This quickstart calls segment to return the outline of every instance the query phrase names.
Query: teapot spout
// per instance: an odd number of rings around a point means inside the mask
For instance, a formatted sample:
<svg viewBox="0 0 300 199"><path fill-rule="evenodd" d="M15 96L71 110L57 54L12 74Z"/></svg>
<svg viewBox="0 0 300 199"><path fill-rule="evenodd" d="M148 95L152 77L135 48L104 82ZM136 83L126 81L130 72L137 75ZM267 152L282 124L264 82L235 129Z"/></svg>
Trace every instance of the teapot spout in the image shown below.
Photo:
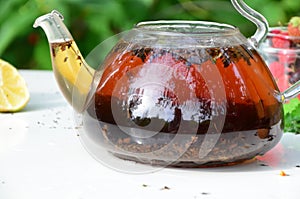
<svg viewBox="0 0 300 199"><path fill-rule="evenodd" d="M63 22L63 16L57 11L55 10L50 13L44 15L37 18L33 26L35 28L40 26L45 32L49 43L53 71L57 82L62 93L66 99L73 107L77 112L81 112L84 110L87 97L90 90L90 86L92 82L94 74L94 69L89 66L85 61L82 56L79 50L70 33L66 27Z"/></svg>
<svg viewBox="0 0 300 199"><path fill-rule="evenodd" d="M231 0L231 2L235 9L243 16L252 22L257 26L257 29L255 33L249 40L252 45L257 48L267 35L269 27L268 23L265 17L256 11L251 8L242 0Z"/></svg>
<svg viewBox="0 0 300 199"><path fill-rule="evenodd" d="M41 16L36 19L33 25L34 28L36 28L40 26L44 30L49 42L49 43L66 41L73 40L73 39L70 33L66 27L63 22L64 18L58 11L54 10L52 12Z"/></svg>

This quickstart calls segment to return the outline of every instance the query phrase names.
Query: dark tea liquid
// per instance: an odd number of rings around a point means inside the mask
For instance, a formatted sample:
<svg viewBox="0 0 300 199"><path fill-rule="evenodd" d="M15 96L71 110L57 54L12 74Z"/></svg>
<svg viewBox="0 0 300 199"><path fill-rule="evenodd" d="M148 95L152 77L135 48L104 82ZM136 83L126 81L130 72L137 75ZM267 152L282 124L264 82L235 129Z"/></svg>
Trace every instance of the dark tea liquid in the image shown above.
<svg viewBox="0 0 300 199"><path fill-rule="evenodd" d="M136 46L121 42L112 51L106 60L103 74L93 99L84 117L85 127L92 136L100 133L101 138L99 142L107 147L110 152L119 157L146 163L177 166L215 166L240 162L264 153L275 145L282 136L282 105L275 98L275 93L278 89L274 83L269 71L260 57L256 52L243 45L216 48L204 47L193 49L175 48L152 48L145 46ZM95 121L97 125L85 125Z"/></svg>

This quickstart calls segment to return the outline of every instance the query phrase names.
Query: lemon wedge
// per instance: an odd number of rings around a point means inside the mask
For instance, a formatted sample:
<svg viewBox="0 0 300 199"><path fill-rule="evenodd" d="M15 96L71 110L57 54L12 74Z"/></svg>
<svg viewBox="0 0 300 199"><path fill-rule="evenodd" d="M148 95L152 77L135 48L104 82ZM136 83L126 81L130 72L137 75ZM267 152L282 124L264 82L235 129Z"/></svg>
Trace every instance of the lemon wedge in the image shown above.
<svg viewBox="0 0 300 199"><path fill-rule="evenodd" d="M0 112L16 112L21 110L26 106L29 101L30 95L25 81L16 68L9 63L1 59L0 60Z"/></svg>

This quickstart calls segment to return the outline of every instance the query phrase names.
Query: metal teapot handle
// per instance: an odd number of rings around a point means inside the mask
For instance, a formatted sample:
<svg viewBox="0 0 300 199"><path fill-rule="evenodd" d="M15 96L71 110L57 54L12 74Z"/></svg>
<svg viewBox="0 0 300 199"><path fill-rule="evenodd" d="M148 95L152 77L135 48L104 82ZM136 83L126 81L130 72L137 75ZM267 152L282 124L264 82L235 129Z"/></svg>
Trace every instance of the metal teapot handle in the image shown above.
<svg viewBox="0 0 300 199"><path fill-rule="evenodd" d="M249 38L250 43L255 47L257 48L266 36L267 35L269 26L267 21L265 17L256 11L251 8L246 4L245 4L243 0L231 0L231 2L232 4L239 13L252 22L257 26L257 29L255 33L252 37Z"/></svg>

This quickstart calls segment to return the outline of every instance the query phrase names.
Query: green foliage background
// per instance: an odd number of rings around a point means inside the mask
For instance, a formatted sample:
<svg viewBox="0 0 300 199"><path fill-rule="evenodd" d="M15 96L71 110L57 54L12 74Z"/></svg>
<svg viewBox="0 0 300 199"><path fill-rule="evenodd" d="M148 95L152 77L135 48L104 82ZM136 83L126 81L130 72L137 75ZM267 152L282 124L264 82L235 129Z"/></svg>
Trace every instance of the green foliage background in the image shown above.
<svg viewBox="0 0 300 199"><path fill-rule="evenodd" d="M66 24L73 36L83 55L87 55L95 46L105 39L118 33L132 28L138 21L164 19L206 20L232 24L240 28L241 32L247 36L253 34L255 30L255 26L237 13L232 6L229 0L199 0L195 1L191 0L6 0L0 0L0 58L5 59L20 69L51 69L49 49L48 43L46 37L41 29L33 29L32 26L36 18L55 9L64 15ZM244 0L248 5L260 12L266 17L271 26L276 26L280 23L285 25L291 16L300 15L300 3L296 0Z"/></svg>

